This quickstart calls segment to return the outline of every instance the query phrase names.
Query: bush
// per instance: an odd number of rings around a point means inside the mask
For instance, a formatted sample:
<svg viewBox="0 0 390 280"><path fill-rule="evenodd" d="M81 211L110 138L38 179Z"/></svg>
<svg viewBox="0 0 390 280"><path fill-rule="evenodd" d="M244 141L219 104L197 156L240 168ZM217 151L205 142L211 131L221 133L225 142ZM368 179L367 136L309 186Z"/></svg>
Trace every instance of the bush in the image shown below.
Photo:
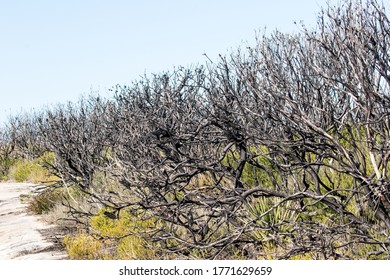
<svg viewBox="0 0 390 280"><path fill-rule="evenodd" d="M61 201L62 197L61 193L58 191L54 190L50 190L48 189L37 195L32 197L31 198L28 205L28 210L36 214L42 214L47 213L53 209L55 205Z"/></svg>
<svg viewBox="0 0 390 280"><path fill-rule="evenodd" d="M15 143L18 153L38 158L45 151L54 151L57 157L42 161L61 175L61 182L68 189L70 218L83 225L87 218L86 230L98 239L83 235L69 241L72 248L81 242L91 242L92 249L78 251L79 258L106 257L148 258L154 254L146 240L160 240L165 251L192 257L201 253L203 258L221 258L238 257L287 259L291 258L338 259L390 257L389 124L390 106L388 77L389 59L390 22L383 6L377 1L359 1L345 0L338 7L330 6L320 11L317 28L310 30L302 26L300 34L285 34L278 32L257 36L256 44L219 58L217 62L190 69L180 68L172 72L148 77L129 86L118 86L112 89L115 98L108 100L93 97L33 114L11 118L9 136L4 143ZM14 180L25 181L39 173L35 164L46 166L36 162L18 162L13 171ZM133 213L110 213L104 206L123 207L131 205ZM141 220L146 212L155 219ZM78 188L80 195L72 195L72 188Z"/></svg>
<svg viewBox="0 0 390 280"><path fill-rule="evenodd" d="M8 180L8 173L10 168L14 165L16 160L11 158L0 158L0 181Z"/></svg>
<svg viewBox="0 0 390 280"><path fill-rule="evenodd" d="M49 153L45 153L44 155L32 161L23 159L16 160L10 168L8 176L8 179L14 180L17 182L45 183L49 183L57 180L58 178L50 174L49 170L45 167L45 163L54 159L50 158L54 156Z"/></svg>
<svg viewBox="0 0 390 280"><path fill-rule="evenodd" d="M64 238L63 243L71 259L155 259L158 246L148 246L148 242L141 237L141 232L155 227L155 223L154 219L142 220L133 216L129 212L124 212L122 216L116 219L107 216L110 210L103 208L99 213L90 219L91 230L91 234L87 235L84 231L72 236L68 236Z"/></svg>
<svg viewBox="0 0 390 280"><path fill-rule="evenodd" d="M82 259L86 260L105 259L104 255L101 251L102 246L102 242L90 236L85 233L80 233L74 237L69 236L65 236L63 240L63 244L71 260L72 259Z"/></svg>
<svg viewBox="0 0 390 280"><path fill-rule="evenodd" d="M32 167L30 163L22 161L17 161L11 168L9 174L9 178L14 180L17 182L25 182L30 177L32 170L31 172Z"/></svg>

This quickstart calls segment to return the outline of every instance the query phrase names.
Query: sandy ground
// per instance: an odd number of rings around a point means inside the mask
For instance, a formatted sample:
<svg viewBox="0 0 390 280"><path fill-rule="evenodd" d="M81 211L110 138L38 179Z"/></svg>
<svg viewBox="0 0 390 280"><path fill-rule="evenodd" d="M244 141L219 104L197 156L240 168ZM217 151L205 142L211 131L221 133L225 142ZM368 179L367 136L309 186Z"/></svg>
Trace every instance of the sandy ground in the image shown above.
<svg viewBox="0 0 390 280"><path fill-rule="evenodd" d="M20 196L36 191L39 187L31 184L23 183L0 183L0 260L20 259L25 260L53 260L66 259L68 255L61 249L60 241L56 236L56 231L54 227L45 223L39 216L35 216L27 212L26 205L22 203Z"/></svg>

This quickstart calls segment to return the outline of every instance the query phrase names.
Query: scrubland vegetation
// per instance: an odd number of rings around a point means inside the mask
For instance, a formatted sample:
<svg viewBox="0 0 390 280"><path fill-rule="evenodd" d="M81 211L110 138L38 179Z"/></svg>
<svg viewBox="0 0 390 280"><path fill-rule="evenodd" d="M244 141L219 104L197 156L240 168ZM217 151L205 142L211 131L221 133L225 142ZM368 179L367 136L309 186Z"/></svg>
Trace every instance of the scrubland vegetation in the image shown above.
<svg viewBox="0 0 390 280"><path fill-rule="evenodd" d="M146 77L127 86L117 86L112 89L113 98L107 99L92 96L78 101L11 117L1 132L1 178L20 181L45 182L49 188L33 200L30 208L39 213L45 213L69 231L63 243L71 258L78 259L390 259L390 185L389 181L390 137L390 31L387 13L381 3L374 1L343 1L339 7L328 7L319 13L317 27L311 31L300 25L300 34L285 34L275 31L271 35L259 34L255 45L243 47L231 54L197 67L176 69L172 72Z"/></svg>

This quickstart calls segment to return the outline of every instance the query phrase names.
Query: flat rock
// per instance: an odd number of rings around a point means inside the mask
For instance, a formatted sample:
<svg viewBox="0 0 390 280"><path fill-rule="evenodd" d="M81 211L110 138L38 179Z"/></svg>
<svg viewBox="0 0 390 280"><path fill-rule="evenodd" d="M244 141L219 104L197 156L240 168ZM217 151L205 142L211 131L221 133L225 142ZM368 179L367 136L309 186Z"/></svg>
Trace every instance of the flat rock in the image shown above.
<svg viewBox="0 0 390 280"><path fill-rule="evenodd" d="M54 232L54 226L46 223L38 217L27 212L26 205L22 203L20 196L30 194L36 191L40 187L35 185L26 183L0 183L0 260L20 259L29 260L52 260L67 259L67 255L62 249L60 245L60 240L56 240Z"/></svg>

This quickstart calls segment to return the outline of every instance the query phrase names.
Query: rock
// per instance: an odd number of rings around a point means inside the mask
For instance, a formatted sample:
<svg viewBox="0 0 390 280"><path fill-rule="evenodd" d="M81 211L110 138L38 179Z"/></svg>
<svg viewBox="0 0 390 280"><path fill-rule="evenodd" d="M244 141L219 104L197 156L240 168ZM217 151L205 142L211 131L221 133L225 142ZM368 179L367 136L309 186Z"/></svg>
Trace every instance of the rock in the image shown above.
<svg viewBox="0 0 390 280"><path fill-rule="evenodd" d="M26 206L21 201L20 195L28 195L38 187L27 183L0 183L0 259L5 260L13 259L36 260L52 260L67 259L67 255L63 250L59 241L55 242L55 237L51 239L53 232L54 226L46 223L37 216L27 213Z"/></svg>

